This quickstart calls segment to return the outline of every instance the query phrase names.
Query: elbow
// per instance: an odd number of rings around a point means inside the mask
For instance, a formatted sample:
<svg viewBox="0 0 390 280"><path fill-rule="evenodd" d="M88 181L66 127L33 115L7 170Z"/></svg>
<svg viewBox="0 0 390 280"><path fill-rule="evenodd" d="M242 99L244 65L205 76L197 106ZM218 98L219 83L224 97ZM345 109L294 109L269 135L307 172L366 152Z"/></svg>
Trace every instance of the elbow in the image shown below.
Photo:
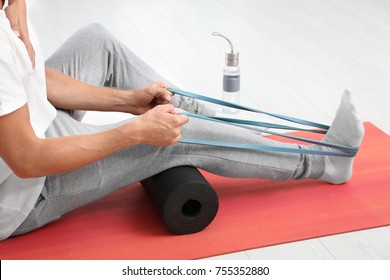
<svg viewBox="0 0 390 280"><path fill-rule="evenodd" d="M29 179L33 178L42 177L42 176L37 168L25 162L18 164L13 166L12 170L17 177L24 179Z"/></svg>
<svg viewBox="0 0 390 280"><path fill-rule="evenodd" d="M44 171L43 173L42 167L40 163L42 162L37 156L36 150L34 145L25 145L31 148L27 149L29 150L23 149L19 149L18 153L15 152L13 157L7 158L10 160L6 161L8 165L16 176L23 179L27 179L40 177L44 176Z"/></svg>
<svg viewBox="0 0 390 280"><path fill-rule="evenodd" d="M24 179L28 179L40 177L41 176L39 176L35 173L27 171L19 171L15 172L14 170L15 175L20 178Z"/></svg>
<svg viewBox="0 0 390 280"><path fill-rule="evenodd" d="M30 174L23 171L17 170L13 170L14 174L18 177L24 179L29 179L34 177Z"/></svg>

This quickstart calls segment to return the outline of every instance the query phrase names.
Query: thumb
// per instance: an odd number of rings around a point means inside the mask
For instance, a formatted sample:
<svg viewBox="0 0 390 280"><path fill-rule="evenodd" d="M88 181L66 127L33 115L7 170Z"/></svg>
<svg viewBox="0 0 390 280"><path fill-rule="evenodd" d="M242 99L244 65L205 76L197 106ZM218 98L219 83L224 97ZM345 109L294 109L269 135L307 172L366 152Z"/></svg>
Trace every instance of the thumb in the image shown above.
<svg viewBox="0 0 390 280"><path fill-rule="evenodd" d="M11 26L11 28L14 32L16 36L20 38L21 36L20 28L18 22L16 21L12 22L10 22Z"/></svg>
<svg viewBox="0 0 390 280"><path fill-rule="evenodd" d="M9 16L8 19L9 17L10 26L11 28L14 32L17 37L21 37L21 30L19 24L19 17L17 16Z"/></svg>
<svg viewBox="0 0 390 280"><path fill-rule="evenodd" d="M22 39L22 41L23 41L25 45L29 56L32 64L32 68L35 69L35 52L33 47L28 37L26 38L28 39Z"/></svg>
<svg viewBox="0 0 390 280"><path fill-rule="evenodd" d="M10 7L12 6L8 6L5 8L5 12L6 16L8 19L9 20L11 29L12 29L17 37L20 37L21 35L21 31L19 25L19 16L15 15L13 8Z"/></svg>
<svg viewBox="0 0 390 280"><path fill-rule="evenodd" d="M171 96L167 90L165 89L167 88L156 88L155 91L156 89L154 96L160 98L169 102L171 101Z"/></svg>
<svg viewBox="0 0 390 280"><path fill-rule="evenodd" d="M35 69L35 52L33 47L30 41L28 33L27 24L23 22L22 21L19 25L19 20L15 20L11 22L10 21L11 29L14 31L15 35L21 39L25 46L32 64L32 68ZM22 26L23 28L20 27Z"/></svg>
<svg viewBox="0 0 390 280"><path fill-rule="evenodd" d="M161 112L168 113L173 113L175 109L173 105L171 104L167 104L163 105L159 105L155 108L158 108Z"/></svg>

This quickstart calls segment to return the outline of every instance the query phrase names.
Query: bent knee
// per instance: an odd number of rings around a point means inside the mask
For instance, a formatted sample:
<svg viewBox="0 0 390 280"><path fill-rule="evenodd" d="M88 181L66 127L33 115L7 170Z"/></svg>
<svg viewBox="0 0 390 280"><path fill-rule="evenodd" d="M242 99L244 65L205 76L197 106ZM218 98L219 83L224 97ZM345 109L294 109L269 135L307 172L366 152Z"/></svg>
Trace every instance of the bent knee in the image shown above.
<svg viewBox="0 0 390 280"><path fill-rule="evenodd" d="M95 23L90 23L83 28L84 29L87 31L89 32L87 33L99 35L105 33L109 33L107 29L106 29L102 24L98 23L93 22Z"/></svg>
<svg viewBox="0 0 390 280"><path fill-rule="evenodd" d="M83 41L90 40L95 45L99 45L103 43L106 44L112 42L114 38L112 34L102 25L98 23L90 23L78 31L77 34Z"/></svg>

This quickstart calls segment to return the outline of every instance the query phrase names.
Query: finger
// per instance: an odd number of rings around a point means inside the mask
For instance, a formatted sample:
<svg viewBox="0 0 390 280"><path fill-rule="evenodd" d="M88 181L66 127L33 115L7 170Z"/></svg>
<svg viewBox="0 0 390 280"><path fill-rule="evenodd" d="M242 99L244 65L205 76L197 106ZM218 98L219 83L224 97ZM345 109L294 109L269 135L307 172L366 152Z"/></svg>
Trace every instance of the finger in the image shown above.
<svg viewBox="0 0 390 280"><path fill-rule="evenodd" d="M21 36L21 31L19 26L18 21L12 21L11 23L10 21L11 28L14 32L17 37L20 38Z"/></svg>
<svg viewBox="0 0 390 280"><path fill-rule="evenodd" d="M162 92L163 96L162 96L166 101L170 102L172 100L172 96L171 93L164 88L163 90L162 88Z"/></svg>
<svg viewBox="0 0 390 280"><path fill-rule="evenodd" d="M20 38L21 34L20 33L17 29L13 29L14 32L17 37Z"/></svg>
<svg viewBox="0 0 390 280"><path fill-rule="evenodd" d="M180 115L176 116L178 117L181 124L181 126L188 123L189 121L189 117L185 115Z"/></svg>
<svg viewBox="0 0 390 280"><path fill-rule="evenodd" d="M155 102L156 105L161 105L170 104L171 102L164 99L162 99L158 98Z"/></svg>
<svg viewBox="0 0 390 280"><path fill-rule="evenodd" d="M161 82L162 86L167 89L171 87L171 86L163 82Z"/></svg>
<svg viewBox="0 0 390 280"><path fill-rule="evenodd" d="M174 96L175 94L175 93L168 90L167 91L171 94L169 95Z"/></svg>
<svg viewBox="0 0 390 280"><path fill-rule="evenodd" d="M166 83L162 82L156 82L155 85L160 88L164 88L166 93L167 94L172 97L175 94L169 91L167 90L172 87L172 86Z"/></svg>
<svg viewBox="0 0 390 280"><path fill-rule="evenodd" d="M18 24L20 34L20 38L23 42L26 48L32 64L33 70L35 67L35 52L30 40L29 35L27 23L25 19L21 18L20 17Z"/></svg>
<svg viewBox="0 0 390 280"><path fill-rule="evenodd" d="M22 40L26 47L30 60L32 64L32 68L35 69L35 52L30 41L28 36L28 32L23 32L23 31L20 27L18 19L10 21L11 28L14 32L16 36ZM25 26L25 29L27 29L27 26Z"/></svg>
<svg viewBox="0 0 390 280"><path fill-rule="evenodd" d="M182 140L182 135L181 134L179 135L175 138L172 140L172 144L176 144L176 143L180 142L181 138Z"/></svg>
<svg viewBox="0 0 390 280"><path fill-rule="evenodd" d="M30 57L32 64L33 69L35 69L36 64L35 55L35 51L32 47L32 53Z"/></svg>
<svg viewBox="0 0 390 280"><path fill-rule="evenodd" d="M177 127L181 126L185 124L189 121L189 117L185 115L181 114L180 108L178 111L172 104L167 104L165 105L159 105L155 108L160 112L158 113L163 113L167 114L165 116L173 126L173 127Z"/></svg>
<svg viewBox="0 0 390 280"><path fill-rule="evenodd" d="M169 85L163 82L156 82L155 84L157 87L166 88L166 89L170 87Z"/></svg>
<svg viewBox="0 0 390 280"><path fill-rule="evenodd" d="M182 112L186 112L182 109L178 108L174 108L173 112L171 113L178 115L184 113Z"/></svg>
<svg viewBox="0 0 390 280"><path fill-rule="evenodd" d="M174 117L173 115L174 121L174 126L179 127L189 122L189 117L185 115L175 115Z"/></svg>
<svg viewBox="0 0 390 280"><path fill-rule="evenodd" d="M168 113L172 113L174 110L175 109L173 105L171 104L163 104L165 105L160 105L156 106L156 110L157 110L161 112Z"/></svg>
<svg viewBox="0 0 390 280"><path fill-rule="evenodd" d="M27 42L22 41L25 43L25 44L30 60L32 64L32 68L35 69L35 52L33 47L30 41L28 39Z"/></svg>
<svg viewBox="0 0 390 280"><path fill-rule="evenodd" d="M8 19L9 20L11 29L12 29L17 37L20 37L20 32L19 23L18 25L19 18L18 16L14 14L13 9L9 8L11 7L9 6L5 8L5 12L6 16Z"/></svg>
<svg viewBox="0 0 390 280"><path fill-rule="evenodd" d="M168 91L164 88L156 88L156 91L154 95L155 97L160 98L164 101L167 102L171 102L171 96Z"/></svg>

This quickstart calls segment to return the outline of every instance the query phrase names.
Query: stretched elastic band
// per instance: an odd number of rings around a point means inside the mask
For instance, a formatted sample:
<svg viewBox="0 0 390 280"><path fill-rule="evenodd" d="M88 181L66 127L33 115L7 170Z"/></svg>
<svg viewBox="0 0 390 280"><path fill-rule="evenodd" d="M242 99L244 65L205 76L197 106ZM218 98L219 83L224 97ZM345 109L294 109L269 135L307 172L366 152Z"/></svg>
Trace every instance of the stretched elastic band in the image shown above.
<svg viewBox="0 0 390 280"><path fill-rule="evenodd" d="M270 134L331 148L339 150L339 152L335 151L329 151L309 149L291 148L238 143L219 141L192 139L183 138L179 141L182 143L204 145L226 147L250 150L284 152L306 154L313 154L327 156L350 157L356 156L359 147L352 147L315 140L276 132L259 128L257 127L263 127L281 129L290 129L325 134L330 127L327 125L287 116L267 112L257 109L217 99L212 98L194 93L184 91L177 89L169 88L168 90L173 93L184 96L232 108L263 114L288 121L300 124L317 128L318 129L306 129L283 125L261 122L220 117L199 115L186 112L184 114L190 117L221 123Z"/></svg>
<svg viewBox="0 0 390 280"><path fill-rule="evenodd" d="M294 148L289 148L270 146L266 146L250 144L245 144L230 142L217 141L205 140L191 139L183 138L179 141L182 143L202 145L213 146L225 147L230 148L235 148L249 150L265 151L280 152L292 153L307 154L313 154L327 156L349 157L353 157L356 155L351 153L339 152L335 152L318 150L314 150Z"/></svg>
<svg viewBox="0 0 390 280"><path fill-rule="evenodd" d="M359 149L355 147L352 147L320 141L307 138L300 137L266 130L239 124L226 122L218 119L214 119L210 117L184 112L183 114L187 116L219 123L222 123L264 133L267 133L287 138L318 145L340 150L341 152L328 151L318 150L312 150L300 149L288 148L274 147L254 145L226 142L221 142L220 141L221 145L215 145L220 142L213 141L193 139L184 139L186 143L208 145L205 143L209 143L209 145L238 148L247 149L259 150L266 151L272 151L287 152L307 154L314 154L332 156L354 157ZM184 140L182 138L181 142Z"/></svg>
<svg viewBox="0 0 390 280"><path fill-rule="evenodd" d="M320 129L308 129L290 126L284 125L265 122L263 122L248 120L221 117L213 116L205 116L207 117L231 123L234 123L247 125L261 127L277 129L292 130L299 131L303 131L321 134L326 134L328 130Z"/></svg>
<svg viewBox="0 0 390 280"><path fill-rule="evenodd" d="M305 120L287 116L267 112L257 109L229 102L209 97L194 93L188 92L182 90L170 88L169 87L168 91L180 95L200 100L207 102L241 110L259 113L271 116L277 118L300 124L313 127L324 129L328 130L330 126L322 124Z"/></svg>

